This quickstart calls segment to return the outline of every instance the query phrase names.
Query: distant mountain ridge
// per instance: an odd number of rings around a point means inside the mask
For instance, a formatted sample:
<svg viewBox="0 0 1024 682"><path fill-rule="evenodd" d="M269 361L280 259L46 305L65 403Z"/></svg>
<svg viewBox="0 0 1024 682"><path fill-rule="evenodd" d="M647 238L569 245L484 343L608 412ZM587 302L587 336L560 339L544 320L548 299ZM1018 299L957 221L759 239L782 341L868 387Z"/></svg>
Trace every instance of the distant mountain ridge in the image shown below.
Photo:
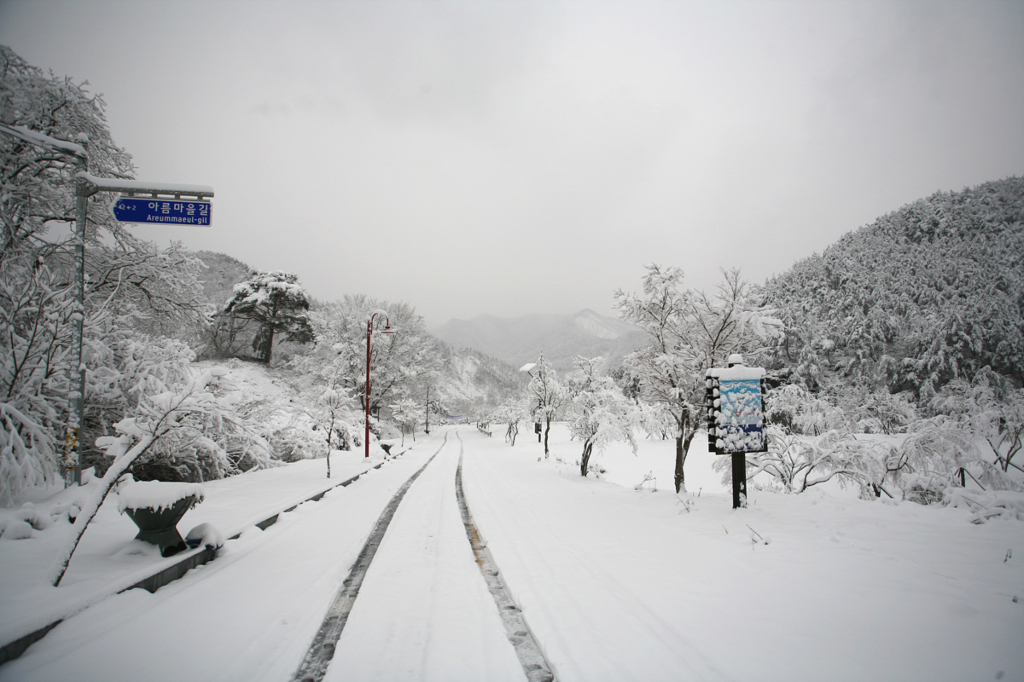
<svg viewBox="0 0 1024 682"><path fill-rule="evenodd" d="M560 373L573 369L573 358L577 356L604 357L611 367L618 365L624 356L645 342L645 335L641 330L620 320L586 309L571 315L531 315L514 318L501 318L490 315L483 315L471 320L452 320L433 330L434 336L455 347L471 348L519 367L538 358L541 352Z"/></svg>
<svg viewBox="0 0 1024 682"><path fill-rule="evenodd" d="M227 301L232 295L235 284L244 281L251 270L250 266L237 259L226 254L208 251L199 251L194 253L207 267L200 272L199 279L208 300L220 309L224 307Z"/></svg>

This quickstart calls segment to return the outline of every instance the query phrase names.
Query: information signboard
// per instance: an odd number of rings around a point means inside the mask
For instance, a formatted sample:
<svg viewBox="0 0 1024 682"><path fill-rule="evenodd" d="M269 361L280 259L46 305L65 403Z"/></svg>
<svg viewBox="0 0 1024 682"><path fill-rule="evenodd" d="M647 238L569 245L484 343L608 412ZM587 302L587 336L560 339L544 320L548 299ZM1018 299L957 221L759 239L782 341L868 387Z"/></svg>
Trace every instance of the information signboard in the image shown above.
<svg viewBox="0 0 1024 682"><path fill-rule="evenodd" d="M723 453L748 453L765 451L765 441L763 431L763 411L760 379L741 379L735 380L719 379L720 402L716 422L716 437L720 442L717 448Z"/></svg>
<svg viewBox="0 0 1024 682"><path fill-rule="evenodd" d="M709 450L718 454L766 452L761 378L765 375L763 368L733 367L729 368L713 368L707 372L707 409L709 436Z"/></svg>
<svg viewBox="0 0 1024 682"><path fill-rule="evenodd" d="M211 203L206 201L174 199L130 197L121 196L114 202L112 210L117 221L148 224L173 224L199 226L209 226L211 222Z"/></svg>

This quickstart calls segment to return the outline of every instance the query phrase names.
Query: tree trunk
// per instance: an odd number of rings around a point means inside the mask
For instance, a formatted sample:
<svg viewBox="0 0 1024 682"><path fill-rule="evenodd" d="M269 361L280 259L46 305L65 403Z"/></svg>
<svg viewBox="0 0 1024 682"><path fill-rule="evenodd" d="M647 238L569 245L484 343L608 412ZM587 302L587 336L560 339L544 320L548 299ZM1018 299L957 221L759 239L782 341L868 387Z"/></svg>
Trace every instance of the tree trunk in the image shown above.
<svg viewBox="0 0 1024 682"><path fill-rule="evenodd" d="M686 453L686 449L684 446L684 436L681 434L675 438L676 444L676 452L674 480L675 490L677 494L685 490L684 469L684 465Z"/></svg>
<svg viewBox="0 0 1024 682"><path fill-rule="evenodd" d="M587 476L589 468L589 462L592 452L593 443L588 440L585 444L581 461L581 474L584 478Z"/></svg>
<svg viewBox="0 0 1024 682"><path fill-rule="evenodd" d="M271 363L272 350L274 335L274 330L273 326L270 326L266 341L265 356L264 362L268 367Z"/></svg>
<svg viewBox="0 0 1024 682"><path fill-rule="evenodd" d="M676 493L686 492L684 470L684 465L691 442L695 434L694 430L688 428L686 436L680 435L676 437L676 453L675 474L674 478Z"/></svg>
<svg viewBox="0 0 1024 682"><path fill-rule="evenodd" d="M272 325L264 324L257 330L257 334L253 342L253 348L257 361L269 365L271 360L274 329Z"/></svg>
<svg viewBox="0 0 1024 682"><path fill-rule="evenodd" d="M546 426L544 434L544 455L546 459L549 453L548 440L550 429L551 421L550 416L546 418Z"/></svg>
<svg viewBox="0 0 1024 682"><path fill-rule="evenodd" d="M333 429L333 425L334 421L332 416L330 424L328 427L327 446L326 458L327 470L327 478L330 479L331 477L330 466L330 456L332 443Z"/></svg>

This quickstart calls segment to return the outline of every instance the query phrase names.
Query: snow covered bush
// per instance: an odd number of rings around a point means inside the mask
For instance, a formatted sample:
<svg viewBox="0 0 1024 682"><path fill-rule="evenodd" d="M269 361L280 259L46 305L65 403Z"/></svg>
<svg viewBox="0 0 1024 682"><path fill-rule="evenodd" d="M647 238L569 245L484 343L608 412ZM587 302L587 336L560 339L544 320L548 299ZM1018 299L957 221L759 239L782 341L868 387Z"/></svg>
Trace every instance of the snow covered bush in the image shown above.
<svg viewBox="0 0 1024 682"><path fill-rule="evenodd" d="M913 433L897 439L874 435L857 435L841 430L831 430L819 435L793 433L776 424L768 427L768 452L747 454L748 481L758 476L768 476L768 488L789 493L800 493L813 486L835 479L840 485L858 485L863 499L884 498L911 501L921 504L949 503L960 498L959 490L974 493L1020 492L1022 485L1000 467L1001 461L978 446L982 442L959 421L943 416L913 424ZM715 462L716 470L722 472L724 483L729 479L729 463L725 457ZM985 496L977 497L975 507L984 506Z"/></svg>
<svg viewBox="0 0 1024 682"><path fill-rule="evenodd" d="M259 431L259 423L244 416L238 411L238 393L228 379L224 368L211 368L201 373L191 370L189 384L208 376L203 385L202 401L192 400L188 411L180 413L173 426L138 459L132 470L136 478L145 479L200 482L222 478L252 469L274 466L271 447ZM183 390L180 384L167 386L163 394ZM103 446L103 442L97 438L97 445Z"/></svg>
<svg viewBox="0 0 1024 682"><path fill-rule="evenodd" d="M863 433L892 435L906 432L909 426L918 419L918 408L908 393L892 394L884 387L874 391L865 385L861 386L845 386L838 397L840 407L859 433Z"/></svg>
<svg viewBox="0 0 1024 682"><path fill-rule="evenodd" d="M181 390L193 384L200 373L192 365L196 355L185 342L164 337L152 337L137 333L121 318L111 315L98 315L83 356L87 369L87 395L86 420L87 432L95 436L96 449L85 449L85 460L102 472L108 464L101 440L112 434L116 423L136 415L143 404L157 396ZM270 446L259 432L260 424L247 418L239 411L241 392L229 381L225 368L212 368L204 389L210 397L203 412L192 411L133 463L132 472L139 480L198 481L217 479L256 467L270 466Z"/></svg>
<svg viewBox="0 0 1024 682"><path fill-rule="evenodd" d="M766 421L793 433L817 436L833 430L846 430L850 422L844 412L825 397L812 393L799 384L787 384L768 391L766 398L765 413Z"/></svg>
<svg viewBox="0 0 1024 682"><path fill-rule="evenodd" d="M776 425L769 425L767 429L768 451L763 453L747 453L747 479L751 479L763 473L768 475L772 483L770 487L789 493L800 493L813 486L835 479L844 484L859 483L862 479L864 470L869 468L864 459L864 453L855 444L851 433L835 430L829 430L819 435L807 435L790 433ZM730 479L731 463L728 457L718 457L714 465L717 471L723 472L723 481L727 483Z"/></svg>
<svg viewBox="0 0 1024 682"><path fill-rule="evenodd" d="M961 423L947 417L941 416L920 423L915 432L904 441L900 448L901 452L905 453L911 466L911 475L936 478L935 485L943 490L948 486L972 487L988 490L1015 489L1021 487L991 456L980 448L976 436ZM924 483L911 477L907 485Z"/></svg>
<svg viewBox="0 0 1024 682"><path fill-rule="evenodd" d="M946 488L942 502L948 506L956 508L967 508L973 512L971 522L976 524L980 524L995 518L1008 518L1018 520L1024 520L1024 493L1016 491L979 491L956 487Z"/></svg>
<svg viewBox="0 0 1024 682"><path fill-rule="evenodd" d="M993 372L989 370L979 373L971 382L956 380L944 386L942 391L931 400L930 407L937 413L947 415L954 420L963 428L986 442L991 449L997 465L1006 473L1012 468L1024 474L1024 469L1012 460L1024 446L1024 389L1007 386L1007 382Z"/></svg>

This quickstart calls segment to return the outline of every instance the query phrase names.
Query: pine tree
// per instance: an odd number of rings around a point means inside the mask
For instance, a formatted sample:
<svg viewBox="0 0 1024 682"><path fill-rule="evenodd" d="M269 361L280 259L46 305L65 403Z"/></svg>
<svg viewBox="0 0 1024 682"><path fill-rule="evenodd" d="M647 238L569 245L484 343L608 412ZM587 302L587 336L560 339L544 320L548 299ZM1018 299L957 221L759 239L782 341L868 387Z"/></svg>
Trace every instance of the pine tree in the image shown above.
<svg viewBox="0 0 1024 682"><path fill-rule="evenodd" d="M276 335L283 332L286 340L301 343L308 343L314 341L314 332L308 316L309 300L305 290L300 286L296 275L279 271L265 272L253 270L248 280L235 286L232 298L226 304L223 312L238 320L255 321L258 325L258 330L252 344L256 359L268 365L271 361L274 340Z"/></svg>

